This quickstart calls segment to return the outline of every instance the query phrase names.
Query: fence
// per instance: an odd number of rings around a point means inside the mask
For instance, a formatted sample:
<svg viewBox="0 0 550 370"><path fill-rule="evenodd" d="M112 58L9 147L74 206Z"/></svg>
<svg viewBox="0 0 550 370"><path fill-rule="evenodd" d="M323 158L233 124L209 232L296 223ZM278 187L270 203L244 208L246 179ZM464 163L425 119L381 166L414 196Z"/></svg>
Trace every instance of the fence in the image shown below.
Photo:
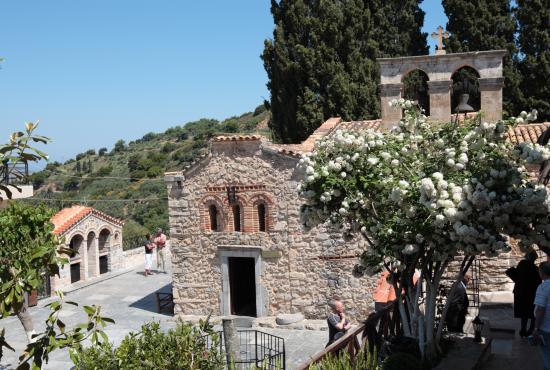
<svg viewBox="0 0 550 370"><path fill-rule="evenodd" d="M0 184L7 185L23 185L28 183L29 177L28 164L23 162L12 163L5 161L0 164Z"/></svg>
<svg viewBox="0 0 550 370"><path fill-rule="evenodd" d="M353 363L362 346L366 346L371 353L376 349L376 353L380 353L380 349L385 339L402 333L402 328L397 305L393 304L388 307L376 313L371 313L365 322L347 333L341 338L312 357L310 361L299 366L296 370L307 370L312 365L320 362L330 355L334 355L343 350L347 350Z"/></svg>
<svg viewBox="0 0 550 370"><path fill-rule="evenodd" d="M238 330L240 352L239 350L239 358L233 361L237 369L254 369L258 368L264 370L286 370L286 356L284 339L280 337L255 330ZM220 340L219 345L220 353L225 354L225 344L223 331L218 332ZM208 348L212 345L211 339L207 335L206 339Z"/></svg>

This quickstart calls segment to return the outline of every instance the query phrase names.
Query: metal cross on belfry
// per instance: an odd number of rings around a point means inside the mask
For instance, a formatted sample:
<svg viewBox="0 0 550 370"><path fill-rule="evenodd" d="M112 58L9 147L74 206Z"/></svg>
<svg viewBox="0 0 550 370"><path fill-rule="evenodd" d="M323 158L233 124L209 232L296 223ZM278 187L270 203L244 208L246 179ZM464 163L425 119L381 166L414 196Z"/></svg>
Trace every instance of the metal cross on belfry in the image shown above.
<svg viewBox="0 0 550 370"><path fill-rule="evenodd" d="M432 38L437 39L437 47L435 51L435 55L442 55L446 54L446 52L443 48L443 39L447 39L450 36L448 32L444 30L442 26L438 26L437 31L432 33Z"/></svg>

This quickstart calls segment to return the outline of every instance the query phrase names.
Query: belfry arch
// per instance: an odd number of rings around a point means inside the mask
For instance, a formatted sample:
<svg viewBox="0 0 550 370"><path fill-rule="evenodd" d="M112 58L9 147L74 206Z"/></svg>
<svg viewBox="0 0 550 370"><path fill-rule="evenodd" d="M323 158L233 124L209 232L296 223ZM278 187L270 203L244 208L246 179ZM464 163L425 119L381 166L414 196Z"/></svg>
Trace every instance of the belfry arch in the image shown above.
<svg viewBox="0 0 550 370"><path fill-rule="evenodd" d="M433 55L390 58L382 58L377 60L380 66L381 80L380 89L382 121L384 128L389 128L401 119L401 111L389 106L390 101L404 97L403 84L403 79L409 72L417 69L425 72L428 77L428 88L430 112L429 120L442 122L449 121L452 113L451 100L452 78L453 73L462 67L467 66L475 70L479 74L480 110L484 112L486 120L490 122L497 121L502 118L502 89L504 79L502 75L503 59L507 52L503 49L486 51Z"/></svg>

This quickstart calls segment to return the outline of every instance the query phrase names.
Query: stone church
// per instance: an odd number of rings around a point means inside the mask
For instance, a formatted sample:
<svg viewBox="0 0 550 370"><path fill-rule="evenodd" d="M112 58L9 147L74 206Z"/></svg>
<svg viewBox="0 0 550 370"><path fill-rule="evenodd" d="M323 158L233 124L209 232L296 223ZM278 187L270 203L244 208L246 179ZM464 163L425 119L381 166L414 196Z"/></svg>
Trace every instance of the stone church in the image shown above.
<svg viewBox="0 0 550 370"><path fill-rule="evenodd" d="M387 101L401 97L404 75L415 68L424 70L431 80L428 84L432 120L451 120L450 96L452 87L450 79L453 71L466 64L476 68L480 75L481 107L491 120L500 120L502 109L502 51L492 51L379 60L381 69L382 120L345 122L338 118L329 119L303 143L292 145L277 145L260 136L219 136L212 140L209 154L182 171L167 173L165 177L168 190L173 273L173 291L176 314L271 316L281 313L302 313L309 318L325 318L327 301L336 295L343 300L351 317L364 318L373 310L372 293L376 278L355 278L351 273L359 255L367 246L361 241L345 243L338 233L321 227L305 233L300 223L300 207L303 201L299 198L297 188L301 177L296 167L301 155L314 150L316 140L339 130L385 129L389 122L398 122L401 113L387 111ZM505 269L516 264L520 255L510 253L491 260L481 259L478 265L481 271L476 287L482 292L502 292L509 295L511 282L504 274ZM507 134L511 142L536 142L538 136L549 124L520 125Z"/></svg>

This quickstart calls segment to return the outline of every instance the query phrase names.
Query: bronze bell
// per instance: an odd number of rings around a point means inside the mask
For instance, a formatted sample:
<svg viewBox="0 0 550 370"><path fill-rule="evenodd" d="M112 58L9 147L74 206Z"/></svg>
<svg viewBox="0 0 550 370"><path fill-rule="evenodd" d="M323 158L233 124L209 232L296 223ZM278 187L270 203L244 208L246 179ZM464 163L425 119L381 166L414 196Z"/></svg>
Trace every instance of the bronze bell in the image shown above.
<svg viewBox="0 0 550 370"><path fill-rule="evenodd" d="M460 97L460 101L458 105L455 109L455 113L466 113L473 112L474 108L468 104L469 97L469 93L462 93Z"/></svg>

